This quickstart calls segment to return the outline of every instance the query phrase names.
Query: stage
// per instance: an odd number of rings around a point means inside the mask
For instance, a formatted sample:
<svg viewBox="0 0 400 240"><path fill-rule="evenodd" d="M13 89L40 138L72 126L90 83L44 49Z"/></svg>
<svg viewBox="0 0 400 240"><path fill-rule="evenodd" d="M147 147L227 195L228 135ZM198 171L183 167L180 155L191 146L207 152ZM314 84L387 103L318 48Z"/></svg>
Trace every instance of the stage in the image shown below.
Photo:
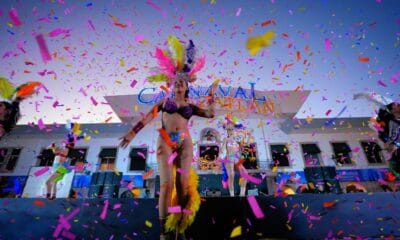
<svg viewBox="0 0 400 240"><path fill-rule="evenodd" d="M361 193L345 194L305 194L282 197L262 196L255 197L264 215L260 220L256 218L248 201L247 197L242 198L238 197L233 198L227 197L203 198L200 210L194 223L187 232L187 239L229 239L231 234L236 235L235 239L302 239L311 238L315 239L357 237L379 238L384 237L400 237L399 205L400 193L381 193L368 194ZM64 239L159 239L159 229L157 205L157 199L59 199L53 200L20 198L18 199L1 199L0 220L2 227L0 231L0 239L46 239L56 237Z"/></svg>

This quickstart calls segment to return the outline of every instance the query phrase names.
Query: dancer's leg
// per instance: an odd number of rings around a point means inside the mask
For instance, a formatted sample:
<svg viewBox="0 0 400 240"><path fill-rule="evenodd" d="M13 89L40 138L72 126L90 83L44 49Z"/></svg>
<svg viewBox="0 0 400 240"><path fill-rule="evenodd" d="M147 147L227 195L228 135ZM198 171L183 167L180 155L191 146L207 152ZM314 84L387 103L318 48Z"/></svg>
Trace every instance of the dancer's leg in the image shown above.
<svg viewBox="0 0 400 240"><path fill-rule="evenodd" d="M240 189L240 196L245 196L246 191L247 179L243 177L240 177L239 183ZM243 165L241 165L237 168L239 168L240 176L242 176L242 173L247 174L247 170L245 169Z"/></svg>
<svg viewBox="0 0 400 240"><path fill-rule="evenodd" d="M159 215L161 231L160 232L160 239L165 239L166 235L165 224L167 218L168 212L168 208L171 204L172 191L173 187L173 182L172 163L170 166L168 163L168 159L172 152L171 148L160 138L158 139L157 156L158 164L159 168L160 180L159 208Z"/></svg>
<svg viewBox="0 0 400 240"><path fill-rule="evenodd" d="M232 162L230 162L225 164L227 170L228 178L228 185L230 196L233 197L234 195L234 179L235 175L234 170L234 163ZM233 160L228 160L231 161Z"/></svg>

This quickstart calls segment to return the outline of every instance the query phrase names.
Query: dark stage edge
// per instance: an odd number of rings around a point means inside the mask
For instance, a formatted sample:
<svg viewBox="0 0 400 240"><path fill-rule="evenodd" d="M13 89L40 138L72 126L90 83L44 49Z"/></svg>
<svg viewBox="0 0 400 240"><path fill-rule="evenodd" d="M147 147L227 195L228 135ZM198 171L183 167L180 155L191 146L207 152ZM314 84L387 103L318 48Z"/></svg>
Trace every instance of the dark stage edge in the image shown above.
<svg viewBox="0 0 400 240"><path fill-rule="evenodd" d="M235 197L209 198L204 198L199 212L194 223L187 232L187 239L229 239L234 228L241 226L242 234L234 239L327 239L355 237L374 239L386 237L400 238L400 193L370 193L338 194L306 194L283 197L260 196L256 198L265 215L264 219L256 219L246 198ZM105 199L58 199L51 201L44 199L23 199L0 199L0 239L54 239L52 236L59 222L59 215L62 214L66 217L79 207L79 212L68 222L72 225L68 231L80 239L159 239L159 229L157 205L157 199L108 199L109 203L106 217L103 221L100 216L105 204ZM66 232L60 234L58 239L69 239ZM327 208L323 206L328 202L335 202L334 206Z"/></svg>

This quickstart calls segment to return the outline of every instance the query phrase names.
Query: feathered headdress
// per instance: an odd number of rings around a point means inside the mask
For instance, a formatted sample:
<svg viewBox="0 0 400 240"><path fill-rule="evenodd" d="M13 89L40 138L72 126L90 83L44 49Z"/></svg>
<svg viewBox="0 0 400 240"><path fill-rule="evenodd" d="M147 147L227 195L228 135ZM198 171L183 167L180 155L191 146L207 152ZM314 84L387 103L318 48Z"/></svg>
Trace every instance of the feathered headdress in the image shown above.
<svg viewBox="0 0 400 240"><path fill-rule="evenodd" d="M163 50L159 48L156 48L155 57L158 62L158 66L152 69L152 75L147 78L149 82L167 82L168 85L170 82L176 75L184 74L188 76L188 81L193 83L196 79L195 74L203 68L205 64L205 56L199 57L201 58L196 58L196 48L192 40L189 40L189 44L185 50L183 46L176 36L171 35L168 37L168 41L169 50Z"/></svg>
<svg viewBox="0 0 400 240"><path fill-rule="evenodd" d="M28 82L17 87L16 87L7 79L3 77L0 77L0 97L8 100L12 100L13 97L18 97L16 98L24 99L34 94L38 88L42 84L39 82L34 82L36 81Z"/></svg>
<svg viewBox="0 0 400 240"><path fill-rule="evenodd" d="M241 123L237 117L232 115L233 114L228 113L221 122L222 127L223 127L225 130L228 125L232 125L236 128L234 129L244 129L244 125Z"/></svg>

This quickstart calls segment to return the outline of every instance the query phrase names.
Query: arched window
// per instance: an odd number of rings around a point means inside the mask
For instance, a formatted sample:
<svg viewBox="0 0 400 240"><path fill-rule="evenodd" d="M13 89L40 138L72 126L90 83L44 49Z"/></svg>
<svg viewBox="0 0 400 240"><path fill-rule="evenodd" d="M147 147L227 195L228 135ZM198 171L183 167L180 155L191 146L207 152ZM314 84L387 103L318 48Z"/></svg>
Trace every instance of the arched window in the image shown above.
<svg viewBox="0 0 400 240"><path fill-rule="evenodd" d="M202 170L211 170L215 169L219 167L218 160L220 148L220 136L219 132L215 129L211 128L206 128L201 131L200 135L199 148L199 169Z"/></svg>

